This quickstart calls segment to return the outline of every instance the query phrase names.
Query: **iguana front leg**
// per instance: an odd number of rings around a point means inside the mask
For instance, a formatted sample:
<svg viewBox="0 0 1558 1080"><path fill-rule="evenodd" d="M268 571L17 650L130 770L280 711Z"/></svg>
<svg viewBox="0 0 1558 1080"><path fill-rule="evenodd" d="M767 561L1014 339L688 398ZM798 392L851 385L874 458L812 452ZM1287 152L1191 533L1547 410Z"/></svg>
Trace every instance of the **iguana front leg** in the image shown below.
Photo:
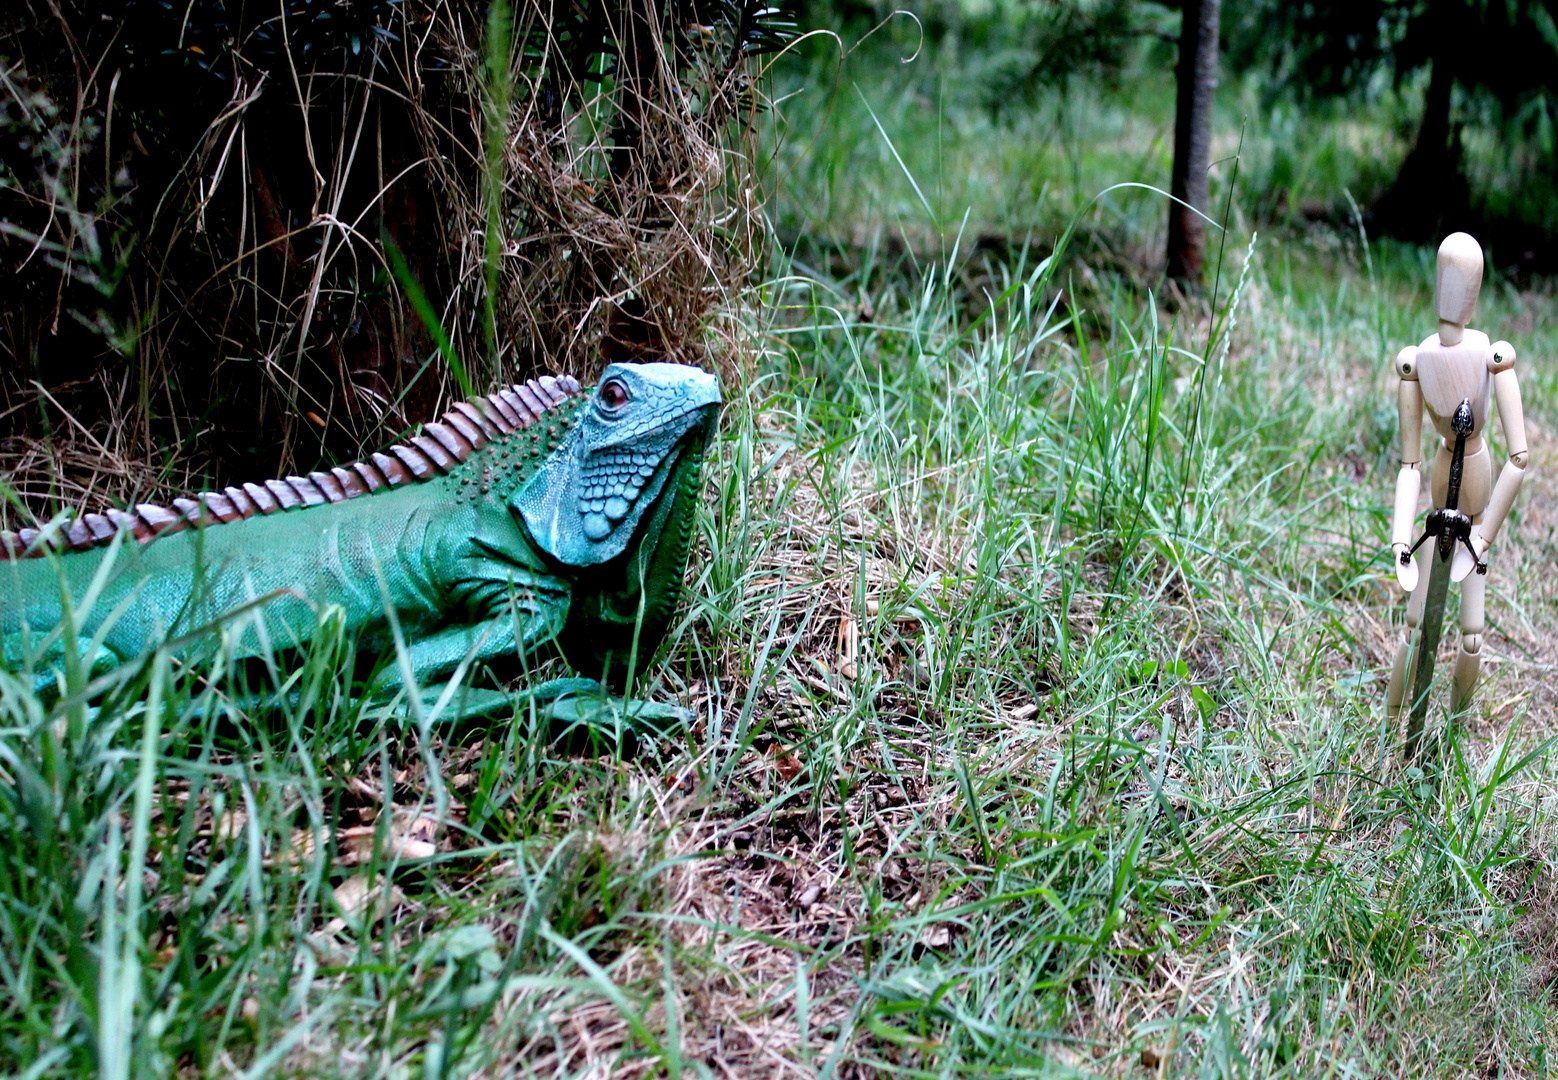
<svg viewBox="0 0 1558 1080"><path fill-rule="evenodd" d="M524 661L550 647L566 620L570 602L569 583L557 577L506 564L476 560L470 571L451 587L446 602L448 609L468 614L468 619L418 636L408 644L392 672L393 685L403 685L407 675L421 688L447 678L464 664L468 670L497 661Z"/></svg>
<svg viewBox="0 0 1558 1080"><path fill-rule="evenodd" d="M411 643L375 693L375 697L403 689L407 668L421 693L424 707L434 707L447 685L446 680L464 666L466 673L486 663L527 659L550 647L567 620L572 595L567 581L523 565L508 552L505 557L468 559L461 579L449 590L449 605L477 615L471 621L442 628ZM467 719L534 704L541 718L561 727L586 726L602 730L645 729L660 731L683 724L691 715L679 707L612 697L594 678L555 679L516 694L474 687L457 688L440 712L440 719ZM489 540L482 548L490 554L498 547Z"/></svg>
<svg viewBox="0 0 1558 1080"><path fill-rule="evenodd" d="M527 696L535 700L540 707L540 714L555 725L567 728L586 727L607 732L628 731L663 734L684 726L693 719L693 712L679 706L640 700L629 700L613 696L596 680L583 678L553 679L531 690Z"/></svg>

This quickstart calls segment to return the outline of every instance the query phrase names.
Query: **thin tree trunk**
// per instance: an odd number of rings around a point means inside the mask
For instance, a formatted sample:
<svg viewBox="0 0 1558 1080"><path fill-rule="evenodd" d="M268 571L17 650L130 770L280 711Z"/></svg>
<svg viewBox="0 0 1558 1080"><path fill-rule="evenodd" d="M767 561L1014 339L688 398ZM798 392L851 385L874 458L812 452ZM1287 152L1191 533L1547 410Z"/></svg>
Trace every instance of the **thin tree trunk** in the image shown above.
<svg viewBox="0 0 1558 1080"><path fill-rule="evenodd" d="M1211 126L1215 90L1218 82L1218 55L1220 0L1184 0L1178 62L1174 160L1171 177L1171 193L1177 201L1170 204L1167 251L1167 273L1173 279L1190 284L1199 283L1205 258L1205 222L1183 203L1204 213L1208 211Z"/></svg>

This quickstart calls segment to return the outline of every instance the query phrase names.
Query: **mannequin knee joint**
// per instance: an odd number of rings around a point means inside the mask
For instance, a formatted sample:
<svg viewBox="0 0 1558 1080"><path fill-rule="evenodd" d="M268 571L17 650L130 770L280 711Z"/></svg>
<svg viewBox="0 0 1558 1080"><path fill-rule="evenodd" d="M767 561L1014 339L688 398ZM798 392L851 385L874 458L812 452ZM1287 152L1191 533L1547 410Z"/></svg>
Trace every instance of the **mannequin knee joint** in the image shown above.
<svg viewBox="0 0 1558 1080"><path fill-rule="evenodd" d="M1478 633L1469 633L1461 635L1460 642L1460 651L1470 655L1479 655L1482 643L1482 635Z"/></svg>

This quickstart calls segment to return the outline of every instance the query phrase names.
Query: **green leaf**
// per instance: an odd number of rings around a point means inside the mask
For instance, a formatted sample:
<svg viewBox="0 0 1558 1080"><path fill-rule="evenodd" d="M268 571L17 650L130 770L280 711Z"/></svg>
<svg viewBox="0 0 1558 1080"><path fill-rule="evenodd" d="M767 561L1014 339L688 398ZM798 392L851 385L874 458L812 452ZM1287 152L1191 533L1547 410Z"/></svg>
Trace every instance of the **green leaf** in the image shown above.
<svg viewBox="0 0 1558 1080"><path fill-rule="evenodd" d="M1210 720L1217 710L1217 703L1207 691L1199 686L1192 686L1191 691L1191 696L1203 720Z"/></svg>

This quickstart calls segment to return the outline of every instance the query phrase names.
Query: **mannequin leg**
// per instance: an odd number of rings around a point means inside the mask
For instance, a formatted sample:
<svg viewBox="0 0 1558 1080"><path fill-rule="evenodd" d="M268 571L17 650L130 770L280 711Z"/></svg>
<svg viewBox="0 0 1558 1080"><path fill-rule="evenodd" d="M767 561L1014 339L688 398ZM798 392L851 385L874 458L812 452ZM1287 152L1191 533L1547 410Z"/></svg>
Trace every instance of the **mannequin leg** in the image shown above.
<svg viewBox="0 0 1558 1080"><path fill-rule="evenodd" d="M1462 582L1460 623L1461 634L1453 678L1451 715L1459 715L1470 707L1479 674L1482 639L1485 623L1485 598L1487 575L1473 573Z"/></svg>
<svg viewBox="0 0 1558 1080"><path fill-rule="evenodd" d="M1409 664L1413 638L1420 624L1428 586L1429 576L1419 558L1418 563L1419 573L1418 584L1411 594L1408 601L1405 627L1395 655L1387 690L1386 713L1387 727L1392 731L1399 725L1409 672L1416 664Z"/></svg>

